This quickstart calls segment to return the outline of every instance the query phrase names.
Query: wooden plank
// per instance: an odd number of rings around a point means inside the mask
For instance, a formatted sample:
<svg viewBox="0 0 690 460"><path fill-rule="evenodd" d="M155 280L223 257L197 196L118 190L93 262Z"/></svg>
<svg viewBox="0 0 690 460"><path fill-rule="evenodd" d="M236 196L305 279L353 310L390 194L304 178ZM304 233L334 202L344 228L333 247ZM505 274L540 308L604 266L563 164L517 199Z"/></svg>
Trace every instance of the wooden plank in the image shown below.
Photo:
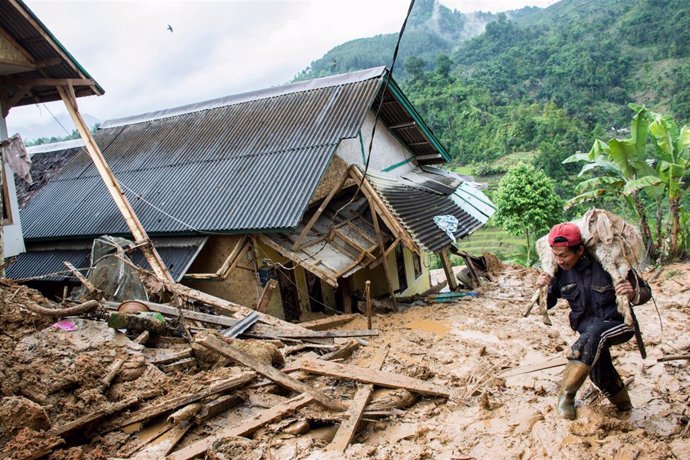
<svg viewBox="0 0 690 460"><path fill-rule="evenodd" d="M243 386L255 378L256 374L252 372L243 374L237 377L224 380L213 385L203 392L186 394L144 408L130 415L126 418L114 421L107 426L108 431L123 427L176 409L181 406L193 403L207 397Z"/></svg>
<svg viewBox="0 0 690 460"><path fill-rule="evenodd" d="M191 357L192 355L192 348L188 348L181 351L165 355L164 353L162 357L155 357L154 359L150 359L149 362L154 365L158 365L167 364L177 361L181 359Z"/></svg>
<svg viewBox="0 0 690 460"><path fill-rule="evenodd" d="M347 409L346 405L324 394L276 369L271 366L257 362L253 357L213 337L202 335L202 337L196 339L195 342L201 345L254 370L261 375L286 388L296 392L309 394L318 402L331 409L338 411L343 411Z"/></svg>
<svg viewBox="0 0 690 460"><path fill-rule="evenodd" d="M130 458L137 460L149 460L162 458L170 452L192 426L192 422L188 420L172 427L172 428L156 438L144 448L137 452L135 456Z"/></svg>
<svg viewBox="0 0 690 460"><path fill-rule="evenodd" d="M537 371L556 367L565 366L568 362L567 358L563 357L557 357L546 361L534 364L527 365L514 368L506 370L498 374L501 377L509 377Z"/></svg>
<svg viewBox="0 0 690 460"><path fill-rule="evenodd" d="M192 357L188 358L184 358L178 361L172 363L160 365L159 369L165 373L167 373L186 370L197 366L197 362L195 358Z"/></svg>
<svg viewBox="0 0 690 460"><path fill-rule="evenodd" d="M135 453L154 440L172 428L173 424L165 420L155 424L145 428L139 432L133 435L130 441L118 450L117 456L121 458L130 458Z"/></svg>
<svg viewBox="0 0 690 460"><path fill-rule="evenodd" d="M447 249L442 249L438 254L440 258L448 283L449 289L452 291L456 291L458 287L457 282L450 263Z"/></svg>
<svg viewBox="0 0 690 460"><path fill-rule="evenodd" d="M283 417L308 404L314 400L309 394L302 394L284 403L266 410L252 417L243 419L235 425L226 428L216 434L200 440L190 445L167 456L165 460L188 460L203 455L216 440L228 437L237 436L247 436L266 424Z"/></svg>
<svg viewBox="0 0 690 460"><path fill-rule="evenodd" d="M385 260L385 248L378 220L378 214L373 199L369 199L369 204L373 222L379 245L382 255L381 257L385 275L391 299L397 311L397 303L392 283L392 279L388 265Z"/></svg>
<svg viewBox="0 0 690 460"><path fill-rule="evenodd" d="M151 311L158 312L169 317L178 318L181 316L186 319L195 320L206 323L228 327L232 326L238 321L226 316L209 314L194 311L185 309L180 309L167 305L146 301L137 300L146 305ZM111 302L109 301L104 303L107 309L116 310L120 304L116 302Z"/></svg>
<svg viewBox="0 0 690 460"><path fill-rule="evenodd" d="M357 350L360 346L360 342L353 340L347 343L337 350L326 354L320 357L321 360L329 361L339 359L346 359L351 356L353 352Z"/></svg>
<svg viewBox="0 0 690 460"><path fill-rule="evenodd" d="M307 329L315 331L322 331L330 329L336 326L339 326L350 322L361 315L357 314L342 314L340 315L333 315L325 318L299 323L300 326Z"/></svg>
<svg viewBox="0 0 690 460"><path fill-rule="evenodd" d="M194 423L197 425L201 425L212 418L244 402L245 398L236 394L224 395L205 404L204 404L199 412L194 418Z"/></svg>
<svg viewBox="0 0 690 460"><path fill-rule="evenodd" d="M324 375L346 379L364 383L371 383L380 386L390 388L403 388L416 393L452 398L456 396L450 388L430 383L417 379L398 374L364 368L357 366L341 364L327 361L310 359L302 359L300 369L313 374Z"/></svg>
<svg viewBox="0 0 690 460"><path fill-rule="evenodd" d="M341 424L335 436L326 449L339 452L344 452L356 433L356 430L361 420L367 404L374 390L374 386L370 384L364 384L357 391L348 410L347 417ZM386 346L372 361L370 368L374 370L381 370L389 350Z"/></svg>
<svg viewBox="0 0 690 460"><path fill-rule="evenodd" d="M50 430L50 434L63 437L68 435L78 429L83 427L88 424L100 419L104 417L123 410L139 402L139 398L135 397L111 405L105 408L86 415L80 418L59 427L54 428Z"/></svg>
<svg viewBox="0 0 690 460"><path fill-rule="evenodd" d="M263 313L267 313L270 300L278 285L278 281L274 279L270 279L264 288L257 304L256 311Z"/></svg>
<svg viewBox="0 0 690 460"><path fill-rule="evenodd" d="M275 328L268 327L260 325L255 325L252 329L241 334L248 337L259 337L257 338L274 337L296 339L319 338L340 338L363 337L371 337L380 335L378 330L336 330L316 331L306 330L306 332L298 332L282 330Z"/></svg>
<svg viewBox="0 0 690 460"><path fill-rule="evenodd" d="M101 295L104 293L97 288L68 261L63 261L63 263L74 275L87 290L90 293Z"/></svg>
<svg viewBox="0 0 690 460"><path fill-rule="evenodd" d="M370 280L366 280L365 285L365 295L366 307L367 323L367 327L370 331L372 328L372 308L370 291L370 287L371 283Z"/></svg>
<svg viewBox="0 0 690 460"><path fill-rule="evenodd" d="M331 191L322 202L316 212L310 219L292 246L292 251L299 250L302 241L306 236L330 202L340 190L350 174L350 169L354 166L349 166L346 170L336 186L331 189Z"/></svg>

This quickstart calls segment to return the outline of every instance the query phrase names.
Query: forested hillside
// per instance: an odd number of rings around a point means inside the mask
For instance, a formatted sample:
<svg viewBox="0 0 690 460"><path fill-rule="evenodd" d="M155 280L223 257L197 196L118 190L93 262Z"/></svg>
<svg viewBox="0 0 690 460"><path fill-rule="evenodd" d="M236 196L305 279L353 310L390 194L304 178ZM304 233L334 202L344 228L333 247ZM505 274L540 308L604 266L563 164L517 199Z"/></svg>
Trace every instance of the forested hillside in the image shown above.
<svg viewBox="0 0 690 460"><path fill-rule="evenodd" d="M456 165L473 164L480 173L501 172L506 168L496 160L521 151L557 182L557 188L563 196L572 192L573 183L569 178L579 170L579 165L565 166L560 162L577 151L588 151L595 138L607 139L625 132L634 113L627 107L630 102L645 104L648 108L675 116L682 125L690 120L690 8L685 0L563 0L545 9L529 8L497 15L481 14L470 16L449 9L433 0L417 0L401 45L400 57L393 74L416 107L450 152ZM397 33L349 42L332 50L305 70L298 78L309 78L390 63Z"/></svg>

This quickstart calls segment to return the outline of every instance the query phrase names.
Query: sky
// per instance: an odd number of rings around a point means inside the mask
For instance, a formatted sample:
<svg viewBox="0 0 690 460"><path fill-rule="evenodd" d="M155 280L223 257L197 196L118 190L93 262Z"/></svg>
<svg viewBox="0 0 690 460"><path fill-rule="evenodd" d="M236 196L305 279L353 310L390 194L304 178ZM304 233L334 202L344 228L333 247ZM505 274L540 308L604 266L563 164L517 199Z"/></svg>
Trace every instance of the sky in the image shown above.
<svg viewBox="0 0 690 460"><path fill-rule="evenodd" d="M335 46L354 39L399 31L409 6L409 0L202 0L174 1L170 0L108 1L24 0L27 5L80 64L105 90L105 95L78 98L79 110L89 124L159 110L283 84ZM25 140L46 136L64 136L75 129L61 102L12 108L7 118L8 134L20 133ZM499 12L530 6L546 7L557 0L507 0L485 1L441 0L441 4L464 13L479 11Z"/></svg>

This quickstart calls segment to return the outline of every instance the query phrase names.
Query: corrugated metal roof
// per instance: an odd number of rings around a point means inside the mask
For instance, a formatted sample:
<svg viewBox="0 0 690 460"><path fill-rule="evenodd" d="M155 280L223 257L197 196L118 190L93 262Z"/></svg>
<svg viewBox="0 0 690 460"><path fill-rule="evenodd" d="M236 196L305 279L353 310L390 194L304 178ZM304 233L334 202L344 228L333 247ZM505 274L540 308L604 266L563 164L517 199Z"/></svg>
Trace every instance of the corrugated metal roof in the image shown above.
<svg viewBox="0 0 690 460"><path fill-rule="evenodd" d="M70 54L28 7L20 0L0 0L0 28L30 55L36 69L11 74L13 78L32 79L93 79ZM32 91L20 99L14 106L34 104L38 102L47 102L61 99L55 87L50 85L37 85L32 87ZM78 86L74 87L76 96L101 95L105 92L94 80L94 86ZM12 88L17 86L7 85L5 97L13 97Z"/></svg>
<svg viewBox="0 0 690 460"><path fill-rule="evenodd" d="M121 184L137 215L150 235L195 231L227 233L262 232L293 228L298 224L311 196L341 139L355 137L380 86L381 74L375 79L372 72L361 72L365 80L358 81L350 74L342 77L344 84L331 77L329 86L284 94L100 130L95 136L111 169ZM93 237L103 234L129 234L128 230L86 152L73 159L21 212L26 240Z"/></svg>
<svg viewBox="0 0 690 460"><path fill-rule="evenodd" d="M6 276L11 279L19 280L40 277L46 281L63 281L73 278L67 270L63 262L67 261L79 269L90 267L90 260L91 248L87 246L73 249L65 248L41 248L41 250L32 250L18 255L15 262L6 268ZM180 281L206 241L208 237L197 237L195 238L179 238L157 239L154 243L159 254L175 281ZM150 271L148 263L141 251L137 250L129 254L133 263Z"/></svg>
<svg viewBox="0 0 690 460"><path fill-rule="evenodd" d="M453 243L452 240L434 223L434 216L453 215L458 221L458 229L453 233L456 239L463 238L482 226L495 211L495 207L482 192L462 184L453 189L448 187L447 174L440 175L418 169L408 178L375 171L368 171L366 178L419 246L430 251L437 252Z"/></svg>

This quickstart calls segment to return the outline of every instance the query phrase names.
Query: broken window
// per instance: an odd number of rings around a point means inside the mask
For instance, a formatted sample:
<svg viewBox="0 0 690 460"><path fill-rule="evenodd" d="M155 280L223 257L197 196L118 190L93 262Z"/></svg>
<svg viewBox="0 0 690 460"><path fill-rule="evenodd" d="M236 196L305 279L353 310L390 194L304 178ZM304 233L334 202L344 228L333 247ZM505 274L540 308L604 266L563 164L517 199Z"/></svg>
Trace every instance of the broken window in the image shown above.
<svg viewBox="0 0 690 460"><path fill-rule="evenodd" d="M413 266L414 270L415 279L418 279L422 274L422 268L421 257L416 253L412 253Z"/></svg>

